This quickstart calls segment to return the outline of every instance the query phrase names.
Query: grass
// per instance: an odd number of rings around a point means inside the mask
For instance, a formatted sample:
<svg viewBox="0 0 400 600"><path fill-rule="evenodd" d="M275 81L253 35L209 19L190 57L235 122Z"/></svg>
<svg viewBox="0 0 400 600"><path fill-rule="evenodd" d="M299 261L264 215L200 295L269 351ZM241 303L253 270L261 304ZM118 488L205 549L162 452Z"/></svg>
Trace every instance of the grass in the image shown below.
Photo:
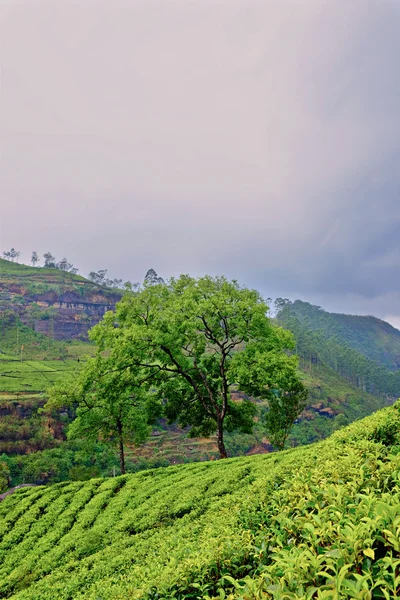
<svg viewBox="0 0 400 600"><path fill-rule="evenodd" d="M8 290L10 285L17 285L21 290L22 294L39 294L54 290L59 293L69 290L74 290L83 296L90 295L99 291L103 295L122 296L123 291L118 289L108 289L100 286L80 275L52 268L34 267L5 260L0 258L0 290Z"/></svg>
<svg viewBox="0 0 400 600"><path fill-rule="evenodd" d="M100 479L19 490L0 503L0 597L18 600L76 599L83 598L87 600L140 599L282 599L395 598L400 590L400 498L399 409L398 405L381 411L338 432L326 441L280 453L164 468L104 480Z"/></svg>
<svg viewBox="0 0 400 600"><path fill-rule="evenodd" d="M0 354L0 392L41 392L56 382L61 377L72 376L79 370L80 362L73 360L27 361L19 361L12 357L7 358Z"/></svg>
<svg viewBox="0 0 400 600"><path fill-rule="evenodd" d="M4 280L17 278L18 280L23 277L23 280L31 279L34 280L38 279L64 282L65 281L80 281L97 287L82 276L69 273L61 270L41 267L32 267L27 265L9 261L0 258L0 278Z"/></svg>
<svg viewBox="0 0 400 600"><path fill-rule="evenodd" d="M35 361L61 359L72 359L83 358L94 353L94 344L76 339L63 341L56 341L40 333L35 331L21 322L18 318L14 318L11 322L0 322L0 360L5 359L12 360L31 359Z"/></svg>

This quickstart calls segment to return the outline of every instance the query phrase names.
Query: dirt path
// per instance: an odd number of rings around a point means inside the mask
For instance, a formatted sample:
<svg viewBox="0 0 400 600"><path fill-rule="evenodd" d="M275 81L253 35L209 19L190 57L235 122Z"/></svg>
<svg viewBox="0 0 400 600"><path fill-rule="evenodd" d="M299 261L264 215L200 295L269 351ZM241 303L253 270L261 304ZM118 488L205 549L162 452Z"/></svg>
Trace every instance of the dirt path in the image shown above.
<svg viewBox="0 0 400 600"><path fill-rule="evenodd" d="M36 487L36 484L21 484L12 488L1 494L0 495L0 502L4 500L7 496L11 494L18 489L26 487Z"/></svg>

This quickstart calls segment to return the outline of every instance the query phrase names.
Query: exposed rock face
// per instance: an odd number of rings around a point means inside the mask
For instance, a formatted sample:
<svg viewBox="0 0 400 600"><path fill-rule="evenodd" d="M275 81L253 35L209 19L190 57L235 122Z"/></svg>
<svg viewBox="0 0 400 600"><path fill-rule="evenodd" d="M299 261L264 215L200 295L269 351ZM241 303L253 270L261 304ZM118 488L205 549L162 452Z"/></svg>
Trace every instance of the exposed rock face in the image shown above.
<svg viewBox="0 0 400 600"><path fill-rule="evenodd" d="M116 304L121 298L121 293L117 291L105 290L88 282L79 289L66 289L62 291L49 290L43 293L34 293L17 284L5 285L0 282L0 310L11 310L18 314L22 321L31 328L56 340L64 340L76 338L87 340L89 329L99 322L107 311L114 309Z"/></svg>
<svg viewBox="0 0 400 600"><path fill-rule="evenodd" d="M114 309L116 304L120 299L120 295L103 296L97 293L86 298L79 297L71 292L68 292L57 297L54 293L46 297L38 296L30 300L44 308L53 308L57 312L53 318L45 319L33 319L33 326L34 330L49 336L57 340L62 340L76 338L87 339L88 330L101 320L106 312ZM28 324L26 318L21 318Z"/></svg>

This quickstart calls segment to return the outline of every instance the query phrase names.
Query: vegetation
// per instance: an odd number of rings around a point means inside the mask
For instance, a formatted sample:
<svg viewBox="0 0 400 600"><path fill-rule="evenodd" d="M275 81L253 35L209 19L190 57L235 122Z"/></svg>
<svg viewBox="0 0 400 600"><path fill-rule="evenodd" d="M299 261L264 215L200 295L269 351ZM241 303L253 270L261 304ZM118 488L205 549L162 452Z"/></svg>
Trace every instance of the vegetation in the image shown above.
<svg viewBox="0 0 400 600"><path fill-rule="evenodd" d="M269 598L396 598L400 591L399 567L400 555L398 532L400 512L399 404L341 430L325 441L281 453L165 468L103 480L99 479L18 490L0 503L0 596L17 600L38 598L51 599L175 598L179 599L202 598L254 599Z"/></svg>
<svg viewBox="0 0 400 600"><path fill-rule="evenodd" d="M327 312L320 307L298 300L293 303L287 300L278 299L277 303L278 313L278 318L282 323L295 318L302 329L317 334L320 339L330 340L344 344L356 351L363 356L390 370L397 370L400 366L400 332L388 323L372 316L360 316L332 313Z"/></svg>
<svg viewBox="0 0 400 600"><path fill-rule="evenodd" d="M6 262L17 264L20 253L13 248L9 251L3 252L3 259L0 259L0 276L11 272L15 272L21 275L27 273L26 269L31 269L30 274L33 276L32 269L36 270L36 276L42 275L44 270L48 274L52 271L60 271L63 273L69 273L73 276L78 274L79 269L69 262L66 257L59 260L49 252L43 253L43 266L38 273L39 264L41 260L39 254L35 251L32 252L31 261L32 268L25 265L19 265L23 269L13 270L11 265L7 265ZM127 289L136 287L140 284L133 284L129 281L123 284L123 280L118 278L110 279L106 277L107 269L97 271L91 271L86 279L92 282L99 286L119 290L123 288ZM86 280L82 277L80 277L81 282ZM152 268L148 273L152 272L155 273ZM158 278L160 283L163 278ZM73 278L68 281L73 281Z"/></svg>
<svg viewBox="0 0 400 600"><path fill-rule="evenodd" d="M8 251L4 251L3 254L4 259L8 260L12 262L17 261L18 263L18 257L19 259L20 252L15 250L16 249L12 248Z"/></svg>
<svg viewBox="0 0 400 600"><path fill-rule="evenodd" d="M27 483L34 484L46 484L72 480L87 480L91 478L103 476L112 476L118 468L118 461L114 452L110 451L109 447L101 443L93 444L76 441L69 442L65 441L55 446L25 454L12 455L8 453L0 454L0 463L6 468L10 484L14 486ZM144 461L137 466L128 461L128 466L131 472L154 466L151 462ZM161 462L156 466L162 466Z"/></svg>
<svg viewBox="0 0 400 600"><path fill-rule="evenodd" d="M333 370L341 377L345 378L358 388L376 395L396 397L400 396L400 370L391 371L388 365L394 365L399 358L397 353L400 349L400 332L389 325L372 317L354 317L347 315L332 315L320 309L299 301L292 303L287 301L281 304L277 317L279 323L293 333L296 341L296 351L300 358L302 367L310 372L322 364ZM337 317L349 317L352 328L350 334L339 336L339 329L335 326ZM354 323L360 323L360 343L363 349L362 353L354 348L357 329ZM390 339L386 334L386 344L381 346L381 336L376 332L377 328L391 334ZM385 360L379 361L368 358L366 354L378 354L383 353Z"/></svg>
<svg viewBox="0 0 400 600"><path fill-rule="evenodd" d="M135 294L127 294L116 308L116 312L109 312L91 332L91 337L98 345L98 355L82 373L78 388L70 390L71 402L77 402L80 397L86 415L95 408L89 397L107 406L107 415L114 414L118 401L139 405L144 391L164 404L164 412L169 420L191 428L191 434L207 436L216 431L220 458L226 458L227 454L224 441L224 429L251 433L256 406L246 395L239 403L232 400L232 391L236 388L253 397L267 400L269 409L266 420L267 426L282 447L294 420L304 407L307 394L297 374L297 359L286 352L292 347L291 335L280 328L274 326L266 316L268 308L257 292L242 288L235 282L229 282L224 278L204 277L196 280L187 275L166 284L152 282ZM53 392L57 400L68 395L68 389ZM107 418L109 424L114 422L117 429L122 427L122 421ZM122 415L120 406L116 412Z"/></svg>
<svg viewBox="0 0 400 600"><path fill-rule="evenodd" d="M62 294L71 291L85 300L105 289L79 276L53 269L35 268L0 259L0 352L0 380L0 400L2 419L0 434L0 452L7 452L15 462L11 477L13 485L20 481L19 468L28 482L57 481L70 478L69 469L76 469L81 450L78 440L64 442L68 426L75 413L70 407L67 411L40 412L48 397L43 392L53 383L71 372L71 381L76 381L76 375L85 363L85 356L94 352L94 346L79 340L57 341L51 338L58 309L54 306L45 307L25 300L31 294ZM327 339L311 327L296 325L292 319L283 319L288 302L282 301L277 319L285 328L292 329L300 362L299 376L308 391L307 407L296 421L288 436L288 445L306 444L327 437L338 428L391 403L400 391L393 383L399 376L356 351L339 337ZM150 438L138 447L133 447L127 439L135 440L131 431L124 441L124 452L127 472L148 466L212 459L218 456L217 436L188 438L188 429L159 419ZM224 429L224 443L229 456L269 451L271 441L279 448L279 440L264 432L269 400L259 399L256 404L258 415L251 433L228 431L230 425ZM379 320L359 318L361 322L372 327L369 338L380 337L371 344L384 348L390 360L396 361L395 340L385 342L379 332L385 328ZM97 475L107 475L116 462L114 451L107 452L114 457L105 464L92 457L82 470L82 478L92 467ZM62 449L77 454L67 469L61 459ZM160 279L153 269L146 276L148 286L157 285ZM233 405L237 405L247 398L232 386ZM317 318L329 318L329 314L312 307L306 309ZM31 329L42 320L47 336ZM26 453L37 453L36 459L29 457L15 456ZM105 437L112 444L117 443L117 435ZM292 317L294 305L299 313L300 306L296 302L289 306ZM77 322L86 317L83 313L76 315ZM35 462L35 469L27 468L30 461ZM16 315L22 310L24 322ZM53 459L52 470L46 465Z"/></svg>
<svg viewBox="0 0 400 600"><path fill-rule="evenodd" d="M64 379L50 390L50 399L45 406L48 411L57 408L71 407L76 409L76 416L68 431L68 438L73 439L83 439L87 441L93 441L102 440L117 444L119 452L121 473L125 475L125 445L127 441L133 444L141 444L150 434L149 424L154 422L157 412L152 409L155 405L150 396L146 397L142 392L140 382L135 379L127 368L121 371L112 367L112 363L100 354L95 359L89 360L80 373L76 381Z"/></svg>
<svg viewBox="0 0 400 600"><path fill-rule="evenodd" d="M10 473L6 463L4 462L0 462L0 493L7 489L9 484L9 477Z"/></svg>
<svg viewBox="0 0 400 600"><path fill-rule="evenodd" d="M72 382L72 376L77 373L81 365L75 360L63 360L34 361L27 360L22 362L15 357L4 355L0 355L0 384L2 392L41 392L59 379L65 379L66 373Z"/></svg>

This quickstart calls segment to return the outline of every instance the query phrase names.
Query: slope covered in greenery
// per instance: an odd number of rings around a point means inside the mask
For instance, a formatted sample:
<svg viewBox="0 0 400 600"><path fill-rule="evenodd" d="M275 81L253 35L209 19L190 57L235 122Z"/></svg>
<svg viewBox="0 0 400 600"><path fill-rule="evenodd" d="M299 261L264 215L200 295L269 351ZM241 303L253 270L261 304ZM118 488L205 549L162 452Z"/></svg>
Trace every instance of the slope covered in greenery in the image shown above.
<svg viewBox="0 0 400 600"><path fill-rule="evenodd" d="M18 354L22 348L31 359L36 348L43 351L43 345L22 326L29 328L32 333L44 334L50 340L47 345L49 354L53 349L52 358L55 350L53 340L87 339L88 330L101 319L106 311L113 308L122 295L122 290L111 289L88 280L74 273L58 268L48 268L32 267L0 259L0 350L10 350L10 345Z"/></svg>
<svg viewBox="0 0 400 600"><path fill-rule="evenodd" d="M361 316L328 312L319 307L303 301L297 300L295 302L287 304L280 318L286 318L285 310L289 309L291 315L297 318L306 330L317 332L326 339L338 339L342 344L346 344L364 356L389 369L394 370L400 368L400 331L385 321L372 316Z"/></svg>
<svg viewBox="0 0 400 600"><path fill-rule="evenodd" d="M26 287L37 285L65 285L68 283L71 285L89 286L95 288L98 286L79 275L58 269L42 267L32 267L24 264L13 262L0 258L0 279L2 283L13 283L17 285L23 284Z"/></svg>
<svg viewBox="0 0 400 600"><path fill-rule="evenodd" d="M60 440L65 439L66 426L70 420L63 414L44 414L39 411L46 402L45 390L54 382L63 377L73 377L84 363L84 355L93 349L88 343L75 341L71 343L54 342L55 349L61 345L70 358L63 360L22 360L16 356L0 355L0 409L2 416L0 431L0 454L6 452L9 456L8 461L13 485L25 482L40 483L54 482L76 477L85 478L91 474L110 475L114 466L114 461L110 455L103 461L104 449L83 455L80 450ZM301 376L309 392L308 406L294 426L288 442L288 446L313 442L328 436L339 427L361 418L390 403L390 399L383 396L372 395L346 381L331 369L320 363L309 369L306 364ZM215 435L208 438L188 438L188 432L159 421L148 441L139 447L132 447L127 451L128 471L153 465L157 466L217 458L218 452ZM229 456L234 456L267 452L271 450L261 419L257 420L252 434L226 433L226 442ZM265 408L262 402L257 405L262 414Z"/></svg>
<svg viewBox="0 0 400 600"><path fill-rule="evenodd" d="M312 372L321 365L329 368L356 387L366 392L382 397L388 396L394 398L400 396L400 370L386 366L379 361L365 356L369 346L365 346L363 353L351 346L344 335L342 337L334 327L330 329L331 315L320 309L299 301L292 303L287 301L281 308L277 316L278 322L293 333L296 341L296 352L299 356L301 365L305 370ZM370 344L374 350L379 346L379 337L371 328L366 336L366 344L370 343L368 337L375 341ZM396 333L393 339L400 333L388 324L372 318L366 317L374 323L376 321L386 327L393 329ZM396 354L386 354L395 361ZM353 317L362 320L364 317Z"/></svg>
<svg viewBox="0 0 400 600"><path fill-rule="evenodd" d="M166 468L103 480L58 484L53 486L19 490L0 503L0 597L23 600L70 599L107 600L115 598L227 598L231 599L282 598L395 598L400 590L399 566L400 562L400 499L399 408L396 404L344 429L327 440L313 445L273 454Z"/></svg>

